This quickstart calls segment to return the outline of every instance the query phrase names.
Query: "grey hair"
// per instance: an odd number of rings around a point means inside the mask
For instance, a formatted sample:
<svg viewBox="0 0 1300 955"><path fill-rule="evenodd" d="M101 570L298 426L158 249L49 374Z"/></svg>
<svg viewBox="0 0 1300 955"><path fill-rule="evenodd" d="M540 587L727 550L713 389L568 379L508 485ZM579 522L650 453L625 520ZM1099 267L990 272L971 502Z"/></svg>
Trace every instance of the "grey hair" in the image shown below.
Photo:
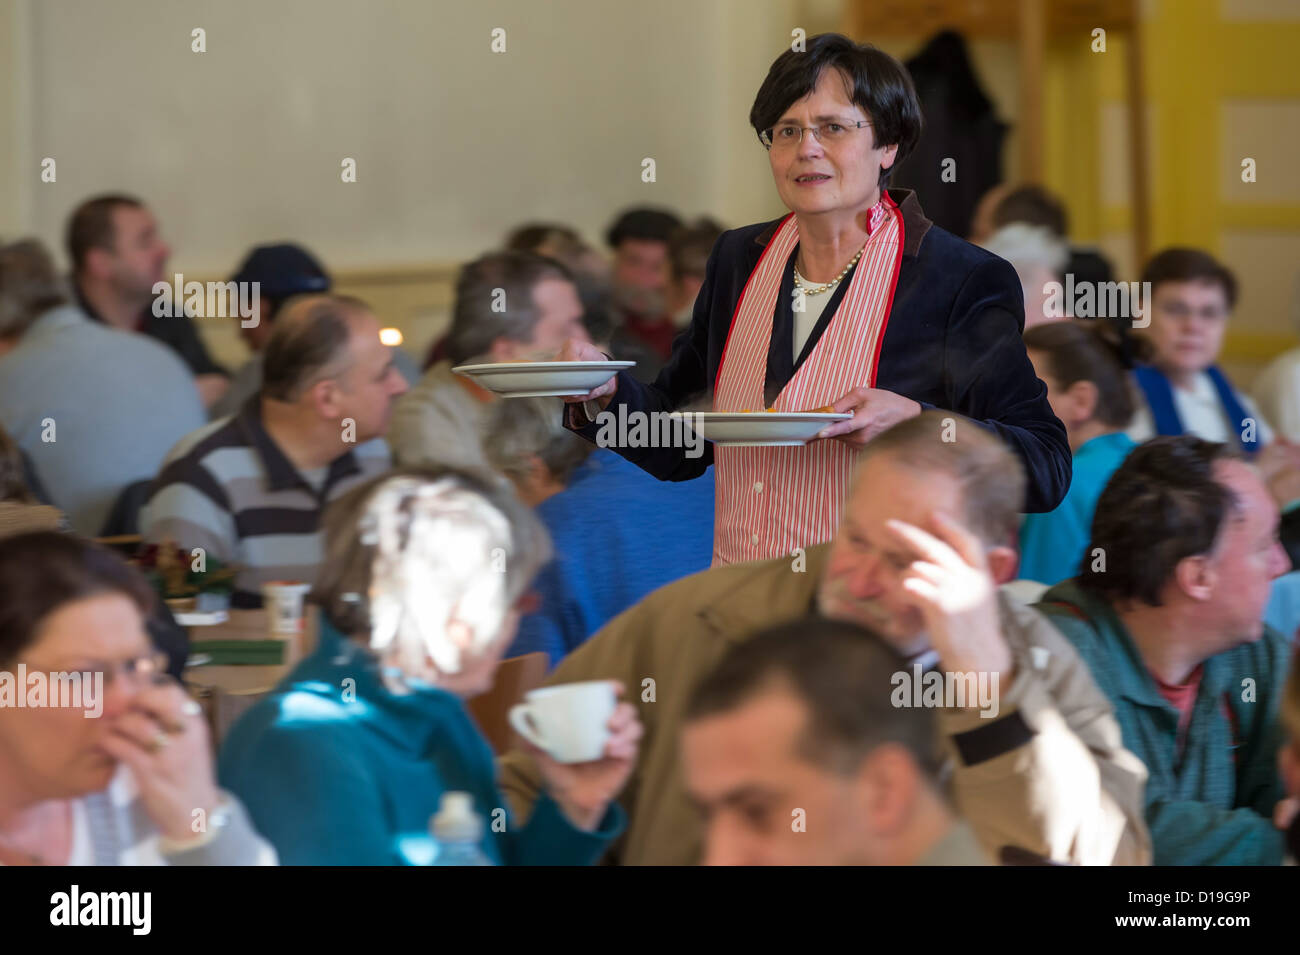
<svg viewBox="0 0 1300 955"><path fill-rule="evenodd" d="M486 356L498 338L524 342L531 340L541 314L534 300L535 287L544 280L553 279L573 282L572 273L560 262L531 252L504 251L489 253L464 266L458 276L450 330L447 334L447 355L454 364L462 364Z"/></svg>
<svg viewBox="0 0 1300 955"><path fill-rule="evenodd" d="M1066 243L1054 235L1048 227L1016 222L1001 227L985 241L984 248L1011 263L1021 275L1026 267L1043 267L1058 277L1062 273L1068 260L1069 252Z"/></svg>
<svg viewBox="0 0 1300 955"><path fill-rule="evenodd" d="M531 459L535 457L541 460L554 480L567 484L572 474L587 458L594 448L590 443L562 426L564 403L556 398L523 398L497 402L490 411L485 430L485 454L491 466L512 480L517 480L531 471Z"/></svg>
<svg viewBox="0 0 1300 955"><path fill-rule="evenodd" d="M68 297L49 253L41 242L35 239L23 239L0 246L0 338L20 338L43 313L68 302Z"/></svg>
<svg viewBox="0 0 1300 955"><path fill-rule="evenodd" d="M503 481L490 474L435 467L405 467L367 481L334 502L324 515L325 556L312 596L335 626L406 670L418 670L427 655L442 672L453 673L494 638L502 620L553 553L545 527ZM444 629L451 609L473 629L470 647L457 647Z"/></svg>

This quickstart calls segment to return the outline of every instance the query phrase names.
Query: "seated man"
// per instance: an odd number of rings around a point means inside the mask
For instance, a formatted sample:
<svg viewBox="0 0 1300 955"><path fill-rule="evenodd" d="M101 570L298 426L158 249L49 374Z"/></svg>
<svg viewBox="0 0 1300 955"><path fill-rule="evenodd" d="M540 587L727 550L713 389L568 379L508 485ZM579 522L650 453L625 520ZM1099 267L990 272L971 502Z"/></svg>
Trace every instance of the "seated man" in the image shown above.
<svg viewBox="0 0 1300 955"><path fill-rule="evenodd" d="M562 662L550 683L612 678L641 689L642 758L621 798L630 817L622 861L634 864L691 864L699 859L703 834L683 787L678 738L690 689L727 651L759 629L813 613L870 627L898 651L923 666L997 679L996 710L966 705L939 710L938 727L951 763L955 804L992 857L1009 845L1057 861L1099 864L1147 862L1150 850L1141 815L1144 768L1122 745L1112 709L1069 644L1040 614L998 593L997 584L1011 579L1017 561L1013 547L1026 476L1017 457L996 437L965 419L930 410L877 435L865 448L834 540L784 557L715 568L663 587L618 617ZM502 787L520 812L532 804L539 789L538 773L527 754L517 749L503 757ZM671 515L665 515L665 533L672 533Z"/></svg>
<svg viewBox="0 0 1300 955"><path fill-rule="evenodd" d="M907 661L881 639L855 625L815 617L775 627L732 647L695 689L686 707L682 744L687 791L704 816L704 863L718 865L990 865L969 826L958 820L941 790L942 755L934 708L894 705L898 676L907 676Z"/></svg>
<svg viewBox="0 0 1300 955"><path fill-rule="evenodd" d="M330 292L331 278L320 263L306 248L290 243L255 246L246 256L229 281L238 284L255 283L259 291L255 313L251 320L240 322L240 335L252 355L235 373L226 392L209 410L213 420L235 414L262 386L264 352L272 332L274 320L286 303L298 295ZM392 350L394 364L409 385L419 379L418 366L399 346Z"/></svg>
<svg viewBox="0 0 1300 955"><path fill-rule="evenodd" d="M1282 859L1283 837L1272 821L1281 793L1278 780L1278 703L1289 654L1286 640L1260 622L1272 580L1286 569L1286 559L1277 540L1278 510L1255 471L1226 446L1187 436L1154 439L1137 448L1122 464L1099 499L1088 554L1079 577L1048 590L1040 606L1075 645L1116 710L1125 743L1147 765L1146 814L1157 864L1278 864Z"/></svg>
<svg viewBox="0 0 1300 955"><path fill-rule="evenodd" d="M437 361L396 406L387 439L398 464L438 464L487 469L483 448L483 431L488 410L497 396L450 370L460 364L552 359L567 339L575 337L589 342L582 321L584 309L570 272L560 263L528 252L492 252L465 266L458 277L451 328L446 341L447 360Z"/></svg>
<svg viewBox="0 0 1300 955"><path fill-rule="evenodd" d="M169 455L140 519L146 542L173 541L183 549L204 548L207 556L241 565L231 602L238 607L260 607L262 584L280 579L312 583L322 558L319 521L323 507L358 483L390 468L389 452L382 440L394 398L406 389L392 363L391 349L380 342L378 322L363 301L339 296L310 296L291 301L279 318L266 349L263 389L233 417L217 421L186 437Z"/></svg>
<svg viewBox="0 0 1300 955"><path fill-rule="evenodd" d="M645 343L661 363L669 357L678 329L672 319L669 247L672 233L682 225L677 216L665 210L650 208L631 208L621 213L607 231L606 239L613 252L612 287L615 322L626 334Z"/></svg>
<svg viewBox="0 0 1300 955"><path fill-rule="evenodd" d="M608 449L597 448L563 427L560 400L539 398L500 402L493 410L487 430L487 454L493 466L511 479L524 502L534 507L553 540L555 558L542 569L532 587L541 599L537 610L522 617L508 657L539 651L548 653L551 667L617 615L660 586L710 566L715 487L711 478L679 483L661 482ZM663 518L670 515L678 530L663 534Z"/></svg>
<svg viewBox="0 0 1300 955"><path fill-rule="evenodd" d="M706 277L706 266L708 258L724 230L717 222L705 215L695 221L674 230L669 241L670 290L669 299L674 327L679 331L689 325L693 317L695 301Z"/></svg>
<svg viewBox="0 0 1300 955"><path fill-rule="evenodd" d="M142 201L127 195L101 195L85 201L75 209L67 224L66 247L72 266L71 284L78 304L89 317L107 325L152 337L175 351L191 370L205 407L209 407L224 394L228 381L227 372L210 357L192 317L186 313L161 316L154 314L155 284L161 281L170 285L174 278L165 271L172 250L162 239L155 216Z"/></svg>
<svg viewBox="0 0 1300 955"><path fill-rule="evenodd" d="M99 535L125 487L154 478L170 447L207 420L193 378L179 357L159 342L94 322L68 301L48 252L33 239L0 247L0 421L26 456L48 501L66 514L72 529L86 536Z"/></svg>
<svg viewBox="0 0 1300 955"><path fill-rule="evenodd" d="M296 295L328 293L331 288L331 279L319 262L308 250L298 245L285 243L255 247L246 256L230 280L235 283L257 283L258 290L256 315L239 323L239 335L252 355L235 373L226 392L209 410L213 420L235 414L261 388L263 354L271 335L275 317L286 303Z"/></svg>

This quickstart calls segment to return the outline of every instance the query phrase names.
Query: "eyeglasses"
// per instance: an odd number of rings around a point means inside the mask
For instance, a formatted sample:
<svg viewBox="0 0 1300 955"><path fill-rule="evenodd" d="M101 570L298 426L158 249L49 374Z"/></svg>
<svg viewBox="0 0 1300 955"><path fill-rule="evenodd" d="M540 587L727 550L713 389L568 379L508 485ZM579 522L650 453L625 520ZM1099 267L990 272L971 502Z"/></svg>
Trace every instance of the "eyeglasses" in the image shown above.
<svg viewBox="0 0 1300 955"><path fill-rule="evenodd" d="M94 674L103 674L103 684L105 688L112 686L119 676L124 677L136 686L146 685L154 681L158 675L166 672L169 660L165 653L156 651L130 659L116 662L92 660L79 661L82 664L70 670L64 666L61 671ZM27 666L29 671L39 669L29 662Z"/></svg>
<svg viewBox="0 0 1300 955"><path fill-rule="evenodd" d="M778 148L791 148L800 144L805 130L811 130L818 141L825 145L834 145L847 139L853 130L873 125L870 121L842 122L828 122L820 126L802 127L795 124L783 124L763 130L759 135L759 139L767 149Z"/></svg>

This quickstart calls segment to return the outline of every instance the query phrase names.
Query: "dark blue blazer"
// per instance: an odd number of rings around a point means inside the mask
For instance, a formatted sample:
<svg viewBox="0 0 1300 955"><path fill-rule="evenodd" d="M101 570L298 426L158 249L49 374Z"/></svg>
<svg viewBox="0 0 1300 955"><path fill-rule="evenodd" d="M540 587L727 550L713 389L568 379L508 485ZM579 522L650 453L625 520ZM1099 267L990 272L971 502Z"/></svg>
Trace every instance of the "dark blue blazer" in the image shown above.
<svg viewBox="0 0 1300 955"><path fill-rule="evenodd" d="M888 190L903 216L904 246L897 285L878 364L876 387L909 397L926 407L954 411L998 433L1023 461L1027 474L1026 512L1051 511L1061 502L1071 482L1072 460L1065 430L1050 408L1045 385L1036 377L1023 343L1024 306L1020 282L1010 263L933 225L924 215L912 190ZM640 383L626 372L619 373L611 410L624 403L630 411L670 411L710 398L733 315L746 282L781 220L729 230L715 243L695 305L692 323L676 338L671 357L652 385ZM841 282L797 361L792 361L792 276L797 247L786 264L782 293L778 297L765 387L769 398L789 381L831 318L849 282ZM713 461L711 443L700 458L687 458L683 447L612 449L662 480L686 481L702 475ZM570 405L565 424L594 442L599 426L587 420L580 405Z"/></svg>

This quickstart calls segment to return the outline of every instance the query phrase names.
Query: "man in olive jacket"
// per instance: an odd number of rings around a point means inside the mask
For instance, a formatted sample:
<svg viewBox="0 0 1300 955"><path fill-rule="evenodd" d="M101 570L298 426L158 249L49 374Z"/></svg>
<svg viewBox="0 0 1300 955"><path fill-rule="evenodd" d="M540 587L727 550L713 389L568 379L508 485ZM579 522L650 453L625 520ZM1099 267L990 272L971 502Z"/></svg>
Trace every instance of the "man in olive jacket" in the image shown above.
<svg viewBox="0 0 1300 955"><path fill-rule="evenodd" d="M1024 486L1022 466L1000 441L964 419L928 411L876 437L865 452L835 540L782 558L715 568L666 586L618 617L560 664L549 684L608 678L622 680L645 728L641 759L621 799L630 822L616 859L627 864L692 864L700 858L702 825L684 790L678 742L685 706L694 685L731 645L764 627L815 612L865 625L879 634L920 668L903 680L933 669L984 680L993 698L940 707L939 725L952 766L951 791L956 806L992 857L1011 846L1060 862L1146 864L1151 852L1141 813L1145 767L1123 747L1113 711L1073 649L1042 616L999 592L996 585L1014 577L1016 552L1001 542L1014 540ZM501 787L519 814L529 812L539 790L539 775L526 752L518 748L502 757Z"/></svg>
<svg viewBox="0 0 1300 955"><path fill-rule="evenodd" d="M1039 606L1072 641L1115 706L1126 745L1142 758L1149 770L1145 810L1157 865L1277 865L1283 860L1284 834L1274 823L1275 809L1283 795L1276 762L1282 739L1277 716L1291 649L1286 639L1260 622L1272 580L1289 568L1277 535L1278 509L1258 475L1230 448L1186 435L1150 440L1131 453L1101 495L1081 576L1048 590Z"/></svg>

